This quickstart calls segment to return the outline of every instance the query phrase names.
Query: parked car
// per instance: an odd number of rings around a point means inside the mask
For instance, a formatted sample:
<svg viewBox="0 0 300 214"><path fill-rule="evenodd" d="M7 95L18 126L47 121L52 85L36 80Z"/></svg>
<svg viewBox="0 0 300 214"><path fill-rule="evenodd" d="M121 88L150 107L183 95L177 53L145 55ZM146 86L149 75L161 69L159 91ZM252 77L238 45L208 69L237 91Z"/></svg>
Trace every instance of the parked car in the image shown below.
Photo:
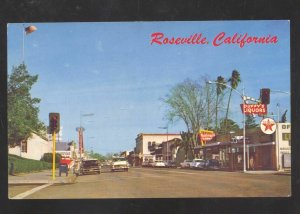
<svg viewBox="0 0 300 214"><path fill-rule="evenodd" d="M192 161L190 160L185 160L181 163L180 164L181 168L189 168Z"/></svg>
<svg viewBox="0 0 300 214"><path fill-rule="evenodd" d="M214 159L208 159L207 161L206 159L205 165L205 169L214 170L220 169L220 162L218 160Z"/></svg>
<svg viewBox="0 0 300 214"><path fill-rule="evenodd" d="M165 164L166 167L171 168L176 168L177 166L175 161L166 161Z"/></svg>
<svg viewBox="0 0 300 214"><path fill-rule="evenodd" d="M155 167L165 167L165 163L164 162L160 160L156 160L153 165Z"/></svg>
<svg viewBox="0 0 300 214"><path fill-rule="evenodd" d="M142 167L149 167L149 161L145 161L142 163Z"/></svg>
<svg viewBox="0 0 300 214"><path fill-rule="evenodd" d="M150 159L148 163L148 167L154 167L155 162L151 159Z"/></svg>
<svg viewBox="0 0 300 214"><path fill-rule="evenodd" d="M190 168L196 169L197 168L201 168L202 165L204 168L205 162L205 160L201 159L193 159L193 160L190 164Z"/></svg>
<svg viewBox="0 0 300 214"><path fill-rule="evenodd" d="M151 159L145 159L142 163L142 167L152 167L153 165L153 160Z"/></svg>

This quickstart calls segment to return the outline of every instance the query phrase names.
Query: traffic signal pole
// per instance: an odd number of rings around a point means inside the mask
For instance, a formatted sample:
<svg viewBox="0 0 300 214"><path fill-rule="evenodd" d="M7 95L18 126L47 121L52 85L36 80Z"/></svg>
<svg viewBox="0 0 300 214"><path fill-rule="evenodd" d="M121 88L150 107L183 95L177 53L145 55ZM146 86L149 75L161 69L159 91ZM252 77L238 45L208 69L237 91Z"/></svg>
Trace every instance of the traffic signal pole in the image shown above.
<svg viewBox="0 0 300 214"><path fill-rule="evenodd" d="M52 175L52 179L55 180L55 163L56 145L56 132L59 133L60 127L60 117L59 113L49 113L49 123L50 133L52 133L53 149L53 158Z"/></svg>
<svg viewBox="0 0 300 214"><path fill-rule="evenodd" d="M52 174L52 180L55 180L55 160L56 146L56 133L54 130L52 135L53 147L53 159Z"/></svg>

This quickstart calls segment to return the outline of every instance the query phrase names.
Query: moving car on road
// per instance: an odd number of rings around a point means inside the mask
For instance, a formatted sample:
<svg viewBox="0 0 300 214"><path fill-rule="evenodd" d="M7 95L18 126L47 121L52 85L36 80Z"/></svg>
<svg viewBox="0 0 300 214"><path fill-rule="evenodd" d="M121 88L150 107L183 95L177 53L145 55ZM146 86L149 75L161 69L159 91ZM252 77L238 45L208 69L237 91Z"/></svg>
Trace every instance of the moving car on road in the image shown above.
<svg viewBox="0 0 300 214"><path fill-rule="evenodd" d="M124 157L116 157L114 158L113 159L111 165L111 170L112 172L117 171L128 171L129 169L129 163L127 161Z"/></svg>
<svg viewBox="0 0 300 214"><path fill-rule="evenodd" d="M76 170L75 173L78 177L78 175L93 174L100 174L101 172L101 167L97 159L90 159L86 160L82 160L80 163L80 165L79 170Z"/></svg>

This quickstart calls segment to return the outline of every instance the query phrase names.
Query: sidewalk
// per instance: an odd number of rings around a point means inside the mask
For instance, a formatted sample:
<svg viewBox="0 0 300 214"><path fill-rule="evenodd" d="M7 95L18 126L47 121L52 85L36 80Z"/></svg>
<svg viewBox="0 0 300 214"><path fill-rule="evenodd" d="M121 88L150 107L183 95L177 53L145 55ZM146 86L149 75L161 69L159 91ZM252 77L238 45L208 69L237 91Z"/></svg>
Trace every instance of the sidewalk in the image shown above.
<svg viewBox="0 0 300 214"><path fill-rule="evenodd" d="M64 184L70 183L74 183L76 179L76 176L70 173L69 174L67 177L65 173L62 173L62 175L60 178L59 175L58 170L56 170L55 180L52 179L52 170L44 170L44 171L32 173L26 173L18 174L14 176L9 175L8 178L8 184L37 184L56 183L66 183Z"/></svg>
<svg viewBox="0 0 300 214"><path fill-rule="evenodd" d="M247 171L244 173L253 174L267 174L282 175L289 175L289 176L291 175L291 171L289 170L280 171L270 170L254 171L250 170L252 171Z"/></svg>

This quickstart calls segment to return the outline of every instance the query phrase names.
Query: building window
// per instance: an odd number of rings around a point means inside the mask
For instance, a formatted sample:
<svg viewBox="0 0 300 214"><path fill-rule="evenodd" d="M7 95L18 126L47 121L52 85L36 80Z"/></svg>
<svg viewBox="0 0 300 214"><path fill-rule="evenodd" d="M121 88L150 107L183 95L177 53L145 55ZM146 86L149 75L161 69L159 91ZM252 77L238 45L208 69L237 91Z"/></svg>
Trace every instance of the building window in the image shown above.
<svg viewBox="0 0 300 214"><path fill-rule="evenodd" d="M291 146L291 133L282 133L282 140L284 141L288 141L289 142L289 146Z"/></svg>
<svg viewBox="0 0 300 214"><path fill-rule="evenodd" d="M21 144L21 152L23 152L27 153L27 141L22 141Z"/></svg>
<svg viewBox="0 0 300 214"><path fill-rule="evenodd" d="M286 141L290 141L291 139L291 133L282 133L282 140Z"/></svg>

